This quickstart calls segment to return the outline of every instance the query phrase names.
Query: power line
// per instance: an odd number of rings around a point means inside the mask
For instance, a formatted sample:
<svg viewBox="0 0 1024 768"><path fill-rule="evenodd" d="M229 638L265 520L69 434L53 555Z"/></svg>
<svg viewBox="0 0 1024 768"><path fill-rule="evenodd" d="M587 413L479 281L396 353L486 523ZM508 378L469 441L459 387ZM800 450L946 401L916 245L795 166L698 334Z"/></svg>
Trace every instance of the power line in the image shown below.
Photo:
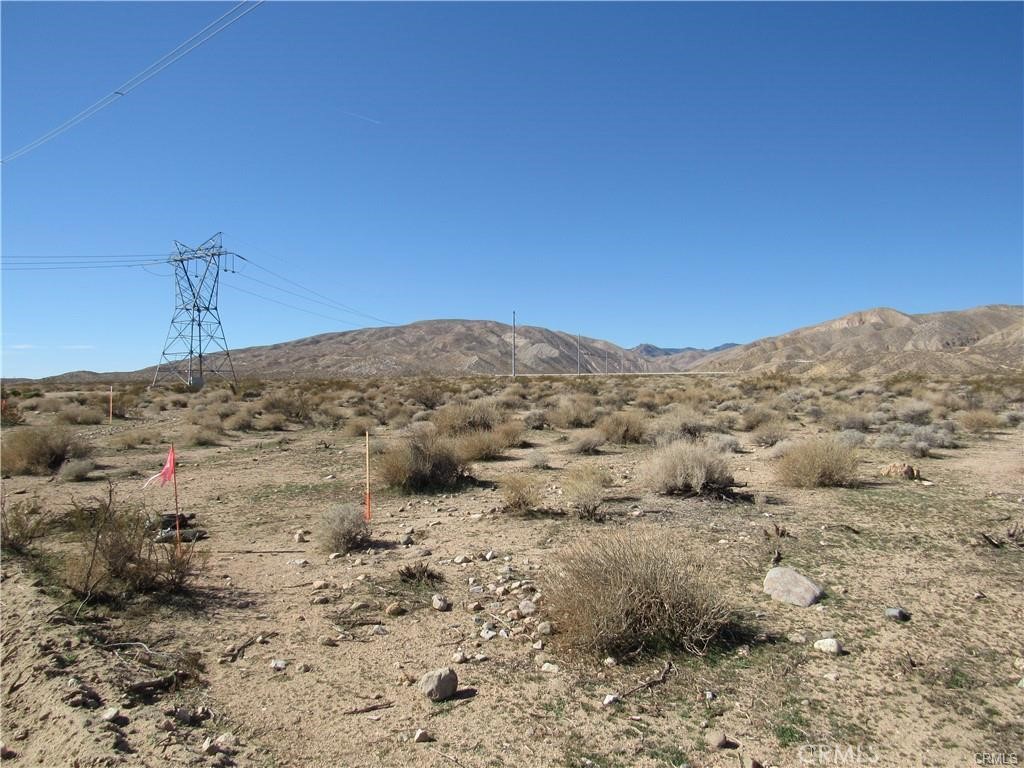
<svg viewBox="0 0 1024 768"><path fill-rule="evenodd" d="M129 268L152 266L163 264L167 262L158 260L134 263L122 263L124 262L113 263L76 264L72 266L68 265L60 266L14 266L2 265L2 271L34 271L65 270L106 269Z"/></svg>
<svg viewBox="0 0 1024 768"><path fill-rule="evenodd" d="M357 328L359 327L357 324L344 320L300 307L247 290L236 285L225 284L224 287L250 295L295 310L337 322Z"/></svg>
<svg viewBox="0 0 1024 768"><path fill-rule="evenodd" d="M136 88L196 48L200 46L263 4L264 0L258 0L250 5L244 0L243 0L168 53L108 94L74 116L38 138L3 158L0 162L5 164L35 149L89 118Z"/></svg>

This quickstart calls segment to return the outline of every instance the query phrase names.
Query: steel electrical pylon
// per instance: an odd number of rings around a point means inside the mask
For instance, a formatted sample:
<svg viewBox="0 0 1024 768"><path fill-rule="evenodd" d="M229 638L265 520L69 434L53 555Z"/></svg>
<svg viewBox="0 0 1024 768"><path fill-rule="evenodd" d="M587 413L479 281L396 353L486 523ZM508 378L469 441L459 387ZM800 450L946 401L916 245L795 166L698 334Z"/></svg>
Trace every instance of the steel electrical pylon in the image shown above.
<svg viewBox="0 0 1024 768"><path fill-rule="evenodd" d="M233 258L235 254L226 251L221 244L221 233L218 233L197 248L191 248L175 240L176 253L169 258L169 263L174 266L176 287L176 305L161 357L153 381L154 385L162 379L173 378L178 379L191 389L200 389L209 376L219 376L237 384L218 310L218 290L222 259Z"/></svg>

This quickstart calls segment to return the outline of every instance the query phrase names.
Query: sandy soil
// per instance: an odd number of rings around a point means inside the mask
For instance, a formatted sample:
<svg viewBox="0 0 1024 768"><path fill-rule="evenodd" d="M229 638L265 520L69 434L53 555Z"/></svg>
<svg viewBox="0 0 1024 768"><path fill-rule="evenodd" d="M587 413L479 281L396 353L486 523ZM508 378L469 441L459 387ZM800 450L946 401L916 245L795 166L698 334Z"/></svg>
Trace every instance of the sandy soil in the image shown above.
<svg viewBox="0 0 1024 768"><path fill-rule="evenodd" d="M648 448L609 446L597 457L570 456L558 429L528 433L536 448L511 450L507 460L474 464L475 485L453 494L410 497L375 491L372 549L330 559L320 540L320 514L334 503L361 499L362 442L314 427L280 433L231 433L217 447L179 448L178 482L182 506L210 536L198 546L207 559L192 596L79 607L33 559L6 556L2 568L2 739L15 765L465 766L736 766L741 755L775 766L842 764L968 766L987 754L1024 757L1024 550L985 543L983 532L999 538L1024 517L1024 465L1021 430L1009 431L916 462L929 484L880 477L880 470L898 455L863 449L860 488L799 491L779 487L768 451L749 445L727 460L757 504L661 497L643 491L636 472ZM610 666L570 653L563 637L536 633L545 612L521 621L505 617L542 577L560 545L600 528L655 529L672 543L711 553L720 570L720 587L749 631L748 641L702 659L678 657L666 680L605 708L601 699L658 675L666 657ZM82 428L99 449L97 460L125 498L144 498L153 511L171 511L171 487L140 487L162 464L166 448L104 449L113 434L140 423ZM578 462L601 463L612 472L611 520L599 525L559 513L564 469ZM806 610L772 601L760 588L776 545L791 565L826 587L827 598ZM13 476L2 484L11 501L37 494L52 510L105 490L104 482L71 483ZM543 483L549 513L525 518L501 513L500 481L511 473L529 473ZM431 590L413 590L395 577L400 566L422 560L442 574L451 612L430 608ZM414 683L424 672L448 665L458 671L460 696L440 705L427 700ZM177 668L189 676L149 696L125 694L126 685L161 678ZM824 632L841 640L848 653L835 659L812 648ZM704 746L708 728L726 733L736 747L715 752ZM171 410L150 422L172 435L183 414ZM510 630L509 638L480 639L482 620ZM538 448L548 453L552 469L532 469L525 459ZM899 604L913 615L906 624L886 620L884 609ZM205 740L223 735L224 750L202 755ZM396 601L407 610L401 616L384 613ZM121 710L111 723L101 718L110 706ZM790 535L768 540L774 523ZM66 534L52 545L73 552ZM415 744L417 728L435 740ZM539 671L545 661L558 665L557 673ZM460 649L472 660L451 662Z"/></svg>

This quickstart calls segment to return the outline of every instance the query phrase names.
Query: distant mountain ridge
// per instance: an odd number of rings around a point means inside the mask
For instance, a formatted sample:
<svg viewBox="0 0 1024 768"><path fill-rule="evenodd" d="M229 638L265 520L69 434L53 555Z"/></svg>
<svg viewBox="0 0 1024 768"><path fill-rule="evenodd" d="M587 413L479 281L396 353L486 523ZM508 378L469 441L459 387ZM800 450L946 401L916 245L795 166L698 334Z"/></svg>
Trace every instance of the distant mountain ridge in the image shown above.
<svg viewBox="0 0 1024 768"><path fill-rule="evenodd" d="M907 370L936 374L1024 371L1024 307L1017 305L989 305L966 310L910 315L888 307L865 310L743 345L724 344L708 351L691 347L663 348L644 343L628 350L605 340L581 337L577 351L577 335L533 326L519 326L516 330L516 371L520 374L574 374L578 369L583 373L732 372L782 371L808 375L884 375ZM421 375L451 376L480 374L505 375L512 373L512 326L494 321L448 319L324 334L276 344L232 350L231 355L238 378L322 378ZM151 379L156 368L123 374L78 372L44 380L76 382Z"/></svg>

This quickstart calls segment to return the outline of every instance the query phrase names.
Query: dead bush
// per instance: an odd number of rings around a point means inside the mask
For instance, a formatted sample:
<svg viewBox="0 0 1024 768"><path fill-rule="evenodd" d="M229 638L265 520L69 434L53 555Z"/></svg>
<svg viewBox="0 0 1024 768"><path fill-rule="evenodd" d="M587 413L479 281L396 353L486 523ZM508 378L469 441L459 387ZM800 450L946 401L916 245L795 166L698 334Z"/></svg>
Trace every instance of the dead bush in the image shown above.
<svg viewBox="0 0 1024 768"><path fill-rule="evenodd" d="M359 548L367 543L369 536L369 529L364 516L364 510L360 505L353 503L347 503L332 507L323 514L322 523L322 548L329 553L338 552L344 553Z"/></svg>
<svg viewBox="0 0 1024 768"><path fill-rule="evenodd" d="M658 493L669 494L707 494L726 491L736 483L725 461L720 454L704 446L683 441L679 441L655 450L642 471L643 481L648 488Z"/></svg>
<svg viewBox="0 0 1024 768"><path fill-rule="evenodd" d="M741 449L740 441L732 435L715 432L705 435L701 440L702 444L709 448L709 449L718 453L739 453Z"/></svg>
<svg viewBox="0 0 1024 768"><path fill-rule="evenodd" d="M199 447L219 445L219 435L217 431L205 426L195 426L188 429L184 434L184 442L188 445Z"/></svg>
<svg viewBox="0 0 1024 768"><path fill-rule="evenodd" d="M551 425L563 429L589 427L595 423L597 417L594 396L584 394L561 398L558 406L547 413L547 420Z"/></svg>
<svg viewBox="0 0 1024 768"><path fill-rule="evenodd" d="M1000 420L998 416L990 410L982 409L976 409L965 412L961 415L958 420L961 427L968 432L977 435L984 435L996 429L1000 426Z"/></svg>
<svg viewBox="0 0 1024 768"><path fill-rule="evenodd" d="M155 542L154 526L140 504L123 502L116 498L114 486L110 483L105 497L95 498L85 503L73 502L72 522L83 556L69 558L67 562L67 584L78 595L164 591L179 591L186 588L195 577L203 561L196 559L195 543L165 544Z"/></svg>
<svg viewBox="0 0 1024 768"><path fill-rule="evenodd" d="M897 402L894 408L894 414L898 420L906 423L918 425L927 425L931 420L932 404L918 399L904 399Z"/></svg>
<svg viewBox="0 0 1024 768"><path fill-rule="evenodd" d="M501 419L497 406L492 402L484 400L477 400L466 404L454 403L442 407L433 414L432 419L440 434L451 436L463 434L471 432L490 431Z"/></svg>
<svg viewBox="0 0 1024 768"><path fill-rule="evenodd" d="M535 511L541 506L542 498L538 485L534 480L525 475L512 475L503 479L501 484L505 511L514 514L525 514Z"/></svg>
<svg viewBox="0 0 1024 768"><path fill-rule="evenodd" d="M777 468L778 478L784 485L801 488L846 486L854 484L858 462L856 450L831 437L809 439L794 444L782 455Z"/></svg>
<svg viewBox="0 0 1024 768"><path fill-rule="evenodd" d="M565 641L578 650L602 656L618 656L642 649L648 653L669 650L701 655L725 633L731 621L731 613L720 597L722 592L707 561L680 548L678 543L661 534L630 531L590 535L559 553L542 582L547 608Z"/></svg>
<svg viewBox="0 0 1024 768"><path fill-rule="evenodd" d="M111 439L111 446L116 450L120 451L132 449L141 445L155 445L160 443L161 439L161 433L155 429L141 429L123 432L116 435Z"/></svg>
<svg viewBox="0 0 1024 768"><path fill-rule="evenodd" d="M6 552L22 554L28 552L34 541L45 535L52 518L43 508L39 500L33 497L9 503L6 496L1 496L0 501L0 549Z"/></svg>
<svg viewBox="0 0 1024 768"><path fill-rule="evenodd" d="M595 429L591 429L584 432L576 437L571 443L568 449L570 453L581 455L590 455L598 453L600 448L606 441L604 435L599 431Z"/></svg>
<svg viewBox="0 0 1024 768"><path fill-rule="evenodd" d="M20 407L15 401L8 399L3 399L0 403L0 426L7 427L16 426L24 422L24 416Z"/></svg>
<svg viewBox="0 0 1024 768"><path fill-rule="evenodd" d="M86 480L91 471L96 468L95 462L91 459L71 459L64 464L59 471L58 475L60 479L69 482L80 482Z"/></svg>
<svg viewBox="0 0 1024 768"><path fill-rule="evenodd" d="M494 431L502 443L506 448L523 447L525 426L522 421L514 420L510 420L497 425Z"/></svg>
<svg viewBox="0 0 1024 768"><path fill-rule="evenodd" d="M664 446L680 440L696 440L711 429L709 421L691 408L686 406L676 406L671 411L656 419L647 431L647 440L658 446Z"/></svg>
<svg viewBox="0 0 1024 768"><path fill-rule="evenodd" d="M609 475L602 468L591 466L579 466L569 472L563 484L565 498L581 519L594 520L601 520L604 516L600 512L600 508L604 500L604 490L611 482Z"/></svg>
<svg viewBox="0 0 1024 768"><path fill-rule="evenodd" d="M455 451L462 462L467 463L475 461L488 461L500 458L506 449L506 444L500 435L494 431L480 430L463 434L451 441Z"/></svg>
<svg viewBox="0 0 1024 768"><path fill-rule="evenodd" d="M285 430L287 423L287 419L283 414L270 412L260 415L255 424L256 429L260 431L281 431Z"/></svg>
<svg viewBox="0 0 1024 768"><path fill-rule="evenodd" d="M755 444L762 447L771 447L785 439L787 435L788 431L785 424L779 421L769 421L759 425L751 434L752 439Z"/></svg>
<svg viewBox="0 0 1024 768"><path fill-rule="evenodd" d="M540 469L545 470L551 468L550 460L547 454L542 451L533 451L527 458L528 465L535 469Z"/></svg>
<svg viewBox="0 0 1024 768"><path fill-rule="evenodd" d="M364 437L367 433L373 434L378 424L376 419L369 417L356 417L348 420L342 429L342 434L347 437Z"/></svg>
<svg viewBox="0 0 1024 768"><path fill-rule="evenodd" d="M101 410L75 404L69 404L56 414L55 420L59 423L74 425L94 425L99 424L104 421L105 415Z"/></svg>
<svg viewBox="0 0 1024 768"><path fill-rule="evenodd" d="M617 412L603 417L597 424L597 430L601 432L608 442L621 445L628 444L637 444L643 442L646 436L647 420L646 416L638 412Z"/></svg>
<svg viewBox="0 0 1024 768"><path fill-rule="evenodd" d="M41 428L24 428L5 432L0 460L3 473L15 475L38 475L56 472L68 459L84 458L91 454L91 447L73 437L69 431L58 428L39 427Z"/></svg>
<svg viewBox="0 0 1024 768"><path fill-rule="evenodd" d="M459 456L450 442L427 430L423 430L390 446L381 456L378 463L381 479L388 486L408 493L435 490L444 490L454 488L461 484L466 476L466 464Z"/></svg>

